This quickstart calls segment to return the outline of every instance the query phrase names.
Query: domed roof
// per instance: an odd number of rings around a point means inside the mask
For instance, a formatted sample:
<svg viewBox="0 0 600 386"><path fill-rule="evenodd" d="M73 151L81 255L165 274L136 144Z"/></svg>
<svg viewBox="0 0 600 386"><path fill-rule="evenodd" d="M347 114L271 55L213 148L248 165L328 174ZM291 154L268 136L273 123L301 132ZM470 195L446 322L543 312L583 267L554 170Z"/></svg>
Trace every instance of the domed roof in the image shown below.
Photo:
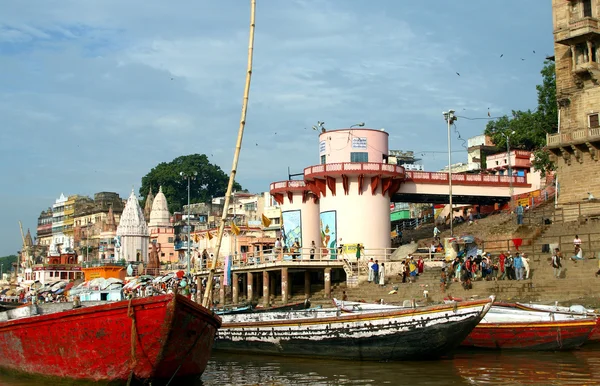
<svg viewBox="0 0 600 386"><path fill-rule="evenodd" d="M162 191L162 187L160 187L158 192L154 199L150 216L149 227L161 227L170 226L170 215L166 198Z"/></svg>
<svg viewBox="0 0 600 386"><path fill-rule="evenodd" d="M117 229L117 235L122 236L149 236L149 230L144 218L143 212L139 204L139 202L133 190L132 191L128 199L120 219Z"/></svg>

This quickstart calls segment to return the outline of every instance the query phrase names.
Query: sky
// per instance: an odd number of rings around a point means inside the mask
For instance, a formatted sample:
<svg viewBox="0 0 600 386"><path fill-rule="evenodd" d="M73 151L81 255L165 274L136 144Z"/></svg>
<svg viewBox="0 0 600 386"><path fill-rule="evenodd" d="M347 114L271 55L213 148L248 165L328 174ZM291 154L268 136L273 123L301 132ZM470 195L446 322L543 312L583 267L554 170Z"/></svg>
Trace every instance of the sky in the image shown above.
<svg viewBox="0 0 600 386"><path fill-rule="evenodd" d="M40 212L51 206L61 193L87 195L111 190L126 198L133 188L138 192L142 177L160 162L168 162L181 155L204 153L228 174L231 168L246 75L250 0L180 0L174 3L160 0L31 0L3 2L0 23L0 256L14 254L22 247L18 220L34 234ZM514 109L533 109L537 105L535 85L541 82L540 72L545 57L553 54L552 18L550 1L494 0L428 1L366 0L257 0L254 64L246 128L237 179L243 187L253 192L268 191L270 182L287 179L288 166L293 174L319 162L317 134L310 128L321 120L328 129L343 128L362 121L371 129L384 128L390 135L390 149L414 150L427 170L436 171L447 165L447 128L441 112L451 109L458 111L457 131L452 133L452 162L466 162L466 139L483 132L487 120L465 119L509 114Z"/></svg>

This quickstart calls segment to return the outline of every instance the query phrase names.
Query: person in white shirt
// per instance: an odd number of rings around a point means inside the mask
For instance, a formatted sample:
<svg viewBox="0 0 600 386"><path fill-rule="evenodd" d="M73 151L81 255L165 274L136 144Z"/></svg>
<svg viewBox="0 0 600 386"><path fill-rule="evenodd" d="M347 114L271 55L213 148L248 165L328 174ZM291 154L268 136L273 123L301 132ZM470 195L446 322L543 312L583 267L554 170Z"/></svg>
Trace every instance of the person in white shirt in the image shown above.
<svg viewBox="0 0 600 386"><path fill-rule="evenodd" d="M372 268L372 267L374 263L373 258L371 258L368 263L368 282L371 283L374 279L374 272Z"/></svg>
<svg viewBox="0 0 600 386"><path fill-rule="evenodd" d="M580 239L578 235L576 235L574 240L573 241L574 246L578 246L579 244L579 247L582 243L582 240Z"/></svg>

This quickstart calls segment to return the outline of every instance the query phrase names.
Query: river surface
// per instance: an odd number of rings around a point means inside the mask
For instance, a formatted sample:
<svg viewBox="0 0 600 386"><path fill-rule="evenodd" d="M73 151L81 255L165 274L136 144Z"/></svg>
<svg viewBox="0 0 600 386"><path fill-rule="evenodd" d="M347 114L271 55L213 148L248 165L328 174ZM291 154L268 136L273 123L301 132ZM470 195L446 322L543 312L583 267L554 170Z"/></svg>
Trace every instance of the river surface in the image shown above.
<svg viewBox="0 0 600 386"><path fill-rule="evenodd" d="M600 344L572 352L527 353L519 352L475 351L456 351L452 359L424 362L397 362L381 363L315 360L266 356L245 356L215 353L211 359L204 375L196 383L185 383L190 386L243 385L407 385L415 386L448 385L600 385ZM22 378L4 375L0 375L0 386L35 386L48 384L44 381L33 378ZM51 386L74 385L82 385L77 382L52 382Z"/></svg>

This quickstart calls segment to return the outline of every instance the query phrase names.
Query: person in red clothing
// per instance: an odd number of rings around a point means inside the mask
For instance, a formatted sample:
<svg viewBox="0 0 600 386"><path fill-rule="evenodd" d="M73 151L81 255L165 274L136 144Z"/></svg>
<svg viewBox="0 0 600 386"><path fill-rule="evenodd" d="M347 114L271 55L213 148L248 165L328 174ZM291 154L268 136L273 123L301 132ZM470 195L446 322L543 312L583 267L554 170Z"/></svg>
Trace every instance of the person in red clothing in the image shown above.
<svg viewBox="0 0 600 386"><path fill-rule="evenodd" d="M419 275L423 273L424 269L424 262L422 258L423 257L419 257L419 258L417 262L418 273Z"/></svg>
<svg viewBox="0 0 600 386"><path fill-rule="evenodd" d="M504 253L501 253L499 256L499 265L500 275L499 280L504 280L506 275L505 267L505 263L506 257Z"/></svg>

